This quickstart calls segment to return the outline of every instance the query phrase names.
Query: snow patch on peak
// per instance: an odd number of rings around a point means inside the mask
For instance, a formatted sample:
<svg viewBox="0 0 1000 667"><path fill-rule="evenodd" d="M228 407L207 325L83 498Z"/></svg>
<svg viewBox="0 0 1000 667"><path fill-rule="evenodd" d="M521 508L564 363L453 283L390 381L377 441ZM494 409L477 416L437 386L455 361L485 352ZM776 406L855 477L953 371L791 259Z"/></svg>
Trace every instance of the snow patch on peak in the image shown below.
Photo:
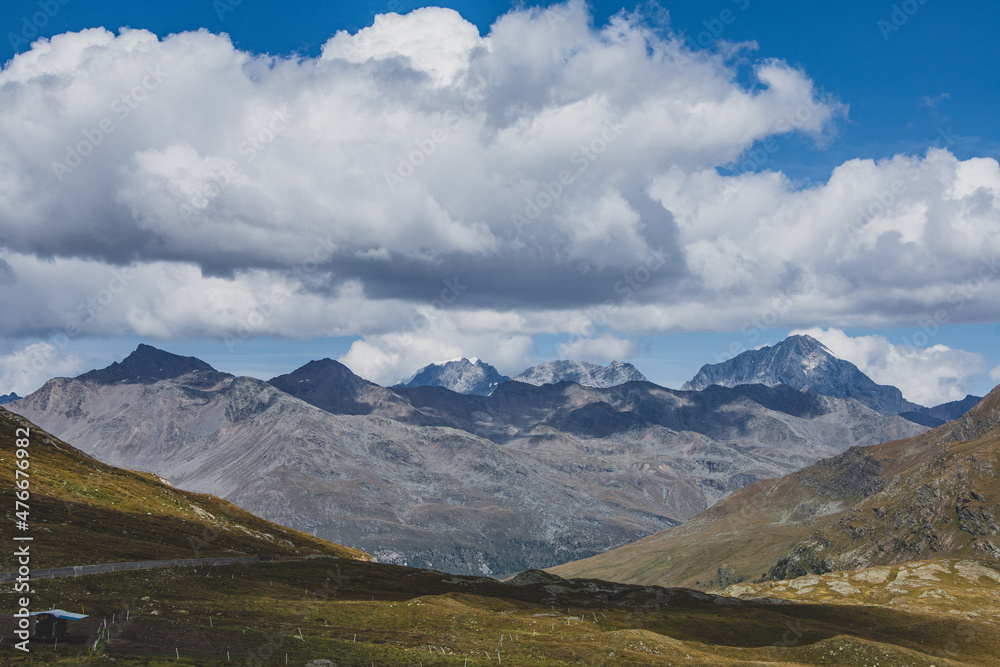
<svg viewBox="0 0 1000 667"><path fill-rule="evenodd" d="M634 381L648 381L632 364L614 361L605 366L584 361L564 360L557 360L542 363L526 370L514 378L514 380L537 386L565 381L570 381L585 386L600 388L606 388Z"/></svg>
<svg viewBox="0 0 1000 667"><path fill-rule="evenodd" d="M511 378L502 375L493 367L476 357L470 359L463 357L442 362L429 364L404 381L396 385L397 388L411 388L423 386L440 386L459 393L481 395L490 395L501 384Z"/></svg>
<svg viewBox="0 0 1000 667"><path fill-rule="evenodd" d="M480 363L480 359L477 357L458 357L443 361L430 364L428 365L435 366L444 366L451 363L466 361L473 365L477 365Z"/></svg>

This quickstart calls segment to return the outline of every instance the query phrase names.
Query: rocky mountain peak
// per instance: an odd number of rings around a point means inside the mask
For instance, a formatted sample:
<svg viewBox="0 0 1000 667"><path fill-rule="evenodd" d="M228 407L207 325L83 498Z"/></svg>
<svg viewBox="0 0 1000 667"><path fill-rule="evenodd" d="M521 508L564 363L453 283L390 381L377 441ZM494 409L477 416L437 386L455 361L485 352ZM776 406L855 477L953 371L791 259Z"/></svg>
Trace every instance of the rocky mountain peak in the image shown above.
<svg viewBox="0 0 1000 667"><path fill-rule="evenodd" d="M744 352L724 362L704 365L692 380L684 384L684 390L700 390L714 384L731 387L743 384L762 384L770 386L785 384L797 389L839 398L851 398L883 414L892 415L923 408L904 399L900 390L893 386L877 384L853 364L837 357L824 345L808 335L794 335L774 345Z"/></svg>
<svg viewBox="0 0 1000 667"><path fill-rule="evenodd" d="M280 378L286 378L297 381L311 381L320 377L329 379L338 378L353 383L368 383L368 381L358 376L345 365L330 358L325 358L318 360L313 360L288 374L273 378L271 383Z"/></svg>
<svg viewBox="0 0 1000 667"><path fill-rule="evenodd" d="M115 362L106 368L93 370L78 376L78 380L99 384L111 384L124 382L131 384L147 384L196 372L219 373L212 366L194 357L186 357L173 354L145 344L140 344L130 355L120 362Z"/></svg>
<svg viewBox="0 0 1000 667"><path fill-rule="evenodd" d="M288 394L331 413L337 414L368 415L377 409L382 414L408 423L431 424L435 421L416 412L408 402L394 392L358 376L342 363L328 358L311 361L290 373L272 378L269 384Z"/></svg>
<svg viewBox="0 0 1000 667"><path fill-rule="evenodd" d="M477 358L461 358L430 364L422 368L410 378L394 386L400 388L412 388L424 386L437 386L446 388L459 393L486 396L491 395L499 386L511 378L501 374L491 365Z"/></svg>
<svg viewBox="0 0 1000 667"><path fill-rule="evenodd" d="M13 392L10 393L5 395L0 395L0 406L22 398Z"/></svg>
<svg viewBox="0 0 1000 667"><path fill-rule="evenodd" d="M316 400L321 395L324 409L339 410L345 406L333 407L345 401L353 402L358 398L357 393L377 386L355 374L344 364L328 358L313 360L287 374L274 377L268 381L272 386L309 402Z"/></svg>
<svg viewBox="0 0 1000 667"><path fill-rule="evenodd" d="M585 361L563 360L556 360L543 363L525 370L513 379L518 381L538 386L566 381L574 382L581 385L598 388L607 388L634 381L647 381L644 375L630 363L613 361L606 366Z"/></svg>

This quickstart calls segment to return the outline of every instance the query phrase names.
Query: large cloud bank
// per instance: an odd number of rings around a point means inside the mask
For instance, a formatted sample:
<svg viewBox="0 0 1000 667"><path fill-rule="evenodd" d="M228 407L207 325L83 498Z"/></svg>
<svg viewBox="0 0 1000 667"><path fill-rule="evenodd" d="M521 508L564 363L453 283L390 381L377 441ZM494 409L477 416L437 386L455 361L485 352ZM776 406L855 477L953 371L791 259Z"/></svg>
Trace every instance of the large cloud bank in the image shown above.
<svg viewBox="0 0 1000 667"><path fill-rule="evenodd" d="M55 345L81 335L214 336L234 345L251 336L362 335L344 361L373 380L392 382L431 360L478 353L508 372L522 369L535 333L572 333L571 349L609 355L632 348L626 337L678 330L735 330L766 317L768 326L842 326L910 324L927 317L967 322L991 318L1000 294L996 260L1000 245L1000 170L994 159L959 160L944 148L882 160L853 160L837 168L828 182L802 189L775 171L723 177L716 168L750 162L783 134L822 144L847 107L820 94L806 73L740 48L697 51L637 15L621 15L596 28L582 3L508 12L483 36L452 9L430 8L381 16L358 34L336 33L316 59L276 58L240 52L225 35L194 31L160 39L147 31L93 29L38 41L0 71L0 298L5 314L1 335L9 340L45 338Z"/></svg>

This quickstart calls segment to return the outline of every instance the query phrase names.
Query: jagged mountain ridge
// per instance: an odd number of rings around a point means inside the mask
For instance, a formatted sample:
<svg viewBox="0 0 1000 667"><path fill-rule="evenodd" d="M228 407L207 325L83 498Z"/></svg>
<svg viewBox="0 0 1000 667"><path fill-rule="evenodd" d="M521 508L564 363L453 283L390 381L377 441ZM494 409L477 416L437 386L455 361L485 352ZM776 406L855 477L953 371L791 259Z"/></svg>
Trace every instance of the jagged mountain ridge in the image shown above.
<svg viewBox="0 0 1000 667"><path fill-rule="evenodd" d="M900 413L900 416L914 422L933 428L957 419L961 417L981 401L984 397L968 395L963 399L945 403L929 408L921 408Z"/></svg>
<svg viewBox="0 0 1000 667"><path fill-rule="evenodd" d="M499 386L510 378L501 374L492 366L477 358L460 358L425 366L408 379L394 386L394 388L410 388L424 386L432 386L443 387L457 393L488 396Z"/></svg>
<svg viewBox="0 0 1000 667"><path fill-rule="evenodd" d="M503 384L490 398L459 395L440 388L427 387L396 390L417 409L452 425L502 444L546 430L554 430L580 438L621 438L648 427L661 427L672 432L693 432L722 441L737 441L779 447L806 440L790 424L795 420L807 421L821 418L836 412L847 404L837 399L797 391L787 386L743 385L731 388L712 385L704 391L676 391L647 382L633 382L606 388L587 387L568 381L538 386L513 381ZM905 421L896 420L902 431L919 432L919 429L907 429ZM750 421L756 419L774 420L768 426ZM779 422L787 428L782 432Z"/></svg>
<svg viewBox="0 0 1000 667"><path fill-rule="evenodd" d="M185 375L153 382L94 382L90 373L75 379L56 379L16 404L18 411L108 463L151 470L188 489L214 493L266 518L357 547L394 562L414 562L452 571L508 573L597 553L673 525L756 479L773 477L854 444L907 435L916 426L899 418L885 418L854 402L812 396L783 387L714 388L705 392L673 392L649 383L630 383L605 391L567 383L538 387L510 381L489 397L463 395L435 386L389 392L396 400L362 405L368 415L333 414L292 396L270 384L199 368ZM349 388L363 382L334 361L312 366L312 371L328 370ZM399 405L412 410L407 419L422 419L456 428L401 423ZM323 372L302 373L291 386L321 384ZM303 399L327 401L328 394L303 392ZM423 393L435 403L413 399Z"/></svg>
<svg viewBox="0 0 1000 667"><path fill-rule="evenodd" d="M534 385L552 384L567 381L590 387L605 388L636 381L648 381L646 377L631 364L615 361L610 362L607 366L584 361L564 360L557 360L542 363L527 369L512 379L517 381Z"/></svg>
<svg viewBox="0 0 1000 667"><path fill-rule="evenodd" d="M683 389L703 389L711 385L734 386L741 384L788 385L794 388L834 397L854 399L880 413L888 415L927 409L904 399L900 390L892 386L877 384L853 364L835 356L820 342L808 335L794 335L774 345L746 351L724 362L704 365L692 380L684 384Z"/></svg>
<svg viewBox="0 0 1000 667"><path fill-rule="evenodd" d="M0 405L4 405L13 401L18 400L22 398L14 392L4 395L0 396Z"/></svg>
<svg viewBox="0 0 1000 667"><path fill-rule="evenodd" d="M288 395L265 382L211 371L200 371L160 381L102 383L84 379L54 379L19 404L18 411L75 442L102 461L153 471L183 488L216 494L274 521L326 537L336 535L343 544L364 545L383 560L415 563L458 572L512 574L533 563L558 562L560 553L594 553L676 523L660 506L635 488L640 472L626 467L607 477L624 491L605 499L593 488L580 489L572 470L558 469L523 452L505 449L468 433L448 428L410 426L378 416L334 415Z"/></svg>
<svg viewBox="0 0 1000 667"><path fill-rule="evenodd" d="M687 585L710 589L743 580L782 579L813 573L897 564L910 560L942 557L1000 559L1000 386L961 418L918 436L863 448L856 448L780 478L760 481L740 490L679 527L589 559L552 568L560 576L600 577L629 583Z"/></svg>

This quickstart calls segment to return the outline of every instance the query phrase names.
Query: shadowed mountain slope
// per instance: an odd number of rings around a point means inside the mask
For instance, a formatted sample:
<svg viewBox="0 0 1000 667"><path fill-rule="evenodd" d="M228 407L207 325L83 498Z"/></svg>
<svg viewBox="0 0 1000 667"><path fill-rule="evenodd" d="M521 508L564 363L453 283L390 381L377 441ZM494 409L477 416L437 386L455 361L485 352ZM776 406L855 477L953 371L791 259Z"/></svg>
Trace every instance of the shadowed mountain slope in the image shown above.
<svg viewBox="0 0 1000 667"><path fill-rule="evenodd" d="M368 415L373 413L407 423L425 425L442 425L439 420L426 417L417 411L403 398L391 390L359 377L344 365L336 361L327 358L310 362L290 373L272 378L268 383L282 391L330 413L350 415Z"/></svg>

